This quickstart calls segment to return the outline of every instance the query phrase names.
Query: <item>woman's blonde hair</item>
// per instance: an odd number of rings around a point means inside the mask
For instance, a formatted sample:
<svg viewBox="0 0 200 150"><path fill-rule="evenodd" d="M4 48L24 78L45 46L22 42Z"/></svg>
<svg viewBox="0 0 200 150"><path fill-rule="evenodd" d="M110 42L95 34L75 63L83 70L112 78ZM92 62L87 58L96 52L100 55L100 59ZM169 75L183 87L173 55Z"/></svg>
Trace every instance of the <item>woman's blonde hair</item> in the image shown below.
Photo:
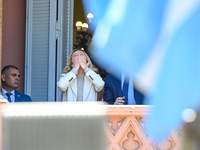
<svg viewBox="0 0 200 150"><path fill-rule="evenodd" d="M72 68L72 57L73 53L77 51L81 51L85 54L87 63L90 62L89 66L88 67L94 71L96 72L99 70L96 68L94 68L92 63L88 55L86 54L84 50L78 49L74 49L70 55L67 62L67 66L63 69L62 73L67 73L72 70L73 66Z"/></svg>

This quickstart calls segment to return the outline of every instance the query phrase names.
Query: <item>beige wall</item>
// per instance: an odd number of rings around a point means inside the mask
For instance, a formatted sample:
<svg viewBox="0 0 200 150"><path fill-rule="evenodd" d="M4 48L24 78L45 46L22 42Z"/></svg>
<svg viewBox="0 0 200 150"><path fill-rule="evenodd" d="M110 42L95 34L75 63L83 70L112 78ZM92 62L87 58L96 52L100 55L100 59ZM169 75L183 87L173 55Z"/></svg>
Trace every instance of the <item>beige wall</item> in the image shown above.
<svg viewBox="0 0 200 150"><path fill-rule="evenodd" d="M23 93L24 89L24 78L25 58L25 39L26 9L26 0L3 0L3 19L2 46L2 67L3 67L10 64L15 65L19 68L21 76L21 81L19 86L17 90L18 90Z"/></svg>

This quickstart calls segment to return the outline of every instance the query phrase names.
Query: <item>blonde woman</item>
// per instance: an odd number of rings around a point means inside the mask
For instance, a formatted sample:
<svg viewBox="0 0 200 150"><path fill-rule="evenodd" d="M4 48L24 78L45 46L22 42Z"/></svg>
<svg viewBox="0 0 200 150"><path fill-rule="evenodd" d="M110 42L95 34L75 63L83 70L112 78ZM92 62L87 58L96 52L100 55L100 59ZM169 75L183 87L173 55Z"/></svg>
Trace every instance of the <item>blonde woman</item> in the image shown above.
<svg viewBox="0 0 200 150"><path fill-rule="evenodd" d="M68 60L67 65L63 70L63 71L57 84L59 88L63 93L63 101L73 102L80 101L87 101L85 102L92 101L97 101L97 97L98 93L102 90L104 86L104 82L100 76L100 75L96 73L97 69L93 67L92 63L90 59L86 53L82 50L76 49L74 49L72 53L70 55Z"/></svg>

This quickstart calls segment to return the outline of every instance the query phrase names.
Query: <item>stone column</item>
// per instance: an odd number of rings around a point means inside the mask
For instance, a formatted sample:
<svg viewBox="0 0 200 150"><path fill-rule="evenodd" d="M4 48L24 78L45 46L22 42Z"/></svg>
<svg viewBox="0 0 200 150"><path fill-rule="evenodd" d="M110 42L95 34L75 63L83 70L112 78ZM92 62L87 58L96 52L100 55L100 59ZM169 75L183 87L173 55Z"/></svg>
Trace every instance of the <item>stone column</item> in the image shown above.
<svg viewBox="0 0 200 150"><path fill-rule="evenodd" d="M2 66L2 27L3 13L3 0L0 0L0 68L2 68L1 64ZM0 83L0 88L1 86L1 81ZM1 76L1 72L0 74Z"/></svg>

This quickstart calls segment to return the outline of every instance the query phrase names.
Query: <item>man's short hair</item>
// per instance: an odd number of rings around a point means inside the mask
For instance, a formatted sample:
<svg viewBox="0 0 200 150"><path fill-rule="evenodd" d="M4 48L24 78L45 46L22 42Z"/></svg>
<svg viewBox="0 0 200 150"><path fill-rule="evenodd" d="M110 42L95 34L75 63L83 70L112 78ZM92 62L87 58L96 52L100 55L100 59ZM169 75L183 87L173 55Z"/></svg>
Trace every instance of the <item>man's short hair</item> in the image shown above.
<svg viewBox="0 0 200 150"><path fill-rule="evenodd" d="M1 74L7 74L10 68L13 69L17 69L19 72L19 70L16 66L12 65L8 65L6 66L2 69Z"/></svg>

